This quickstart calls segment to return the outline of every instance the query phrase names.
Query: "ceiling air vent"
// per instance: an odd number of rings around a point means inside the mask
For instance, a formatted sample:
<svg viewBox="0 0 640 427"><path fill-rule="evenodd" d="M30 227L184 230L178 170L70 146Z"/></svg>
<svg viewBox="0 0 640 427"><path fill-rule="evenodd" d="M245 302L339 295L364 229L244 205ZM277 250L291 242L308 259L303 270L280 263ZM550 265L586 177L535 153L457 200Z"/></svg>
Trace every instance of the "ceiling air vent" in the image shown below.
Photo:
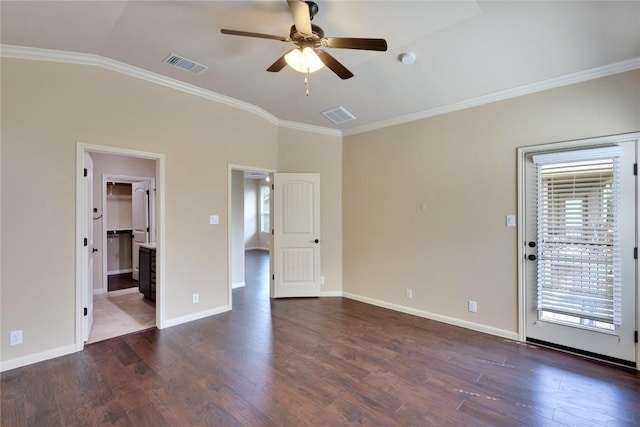
<svg viewBox="0 0 640 427"><path fill-rule="evenodd" d="M341 106L322 112L324 116L335 124L341 124L356 119L354 116Z"/></svg>
<svg viewBox="0 0 640 427"><path fill-rule="evenodd" d="M196 74L200 74L205 71L208 67L180 56L172 53L162 62L182 69Z"/></svg>

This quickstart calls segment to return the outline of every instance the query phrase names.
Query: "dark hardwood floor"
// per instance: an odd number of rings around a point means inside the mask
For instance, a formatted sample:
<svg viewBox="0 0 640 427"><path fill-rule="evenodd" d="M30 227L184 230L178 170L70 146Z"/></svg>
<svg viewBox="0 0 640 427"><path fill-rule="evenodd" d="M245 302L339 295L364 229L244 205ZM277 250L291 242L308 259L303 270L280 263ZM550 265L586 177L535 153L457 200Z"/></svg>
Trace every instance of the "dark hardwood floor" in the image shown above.
<svg viewBox="0 0 640 427"><path fill-rule="evenodd" d="M125 273L121 274L108 275L108 292L125 289L133 287L138 287L138 282L132 278L132 273Z"/></svg>
<svg viewBox="0 0 640 427"><path fill-rule="evenodd" d="M1 426L68 426L101 425L142 426L318 426L364 425L389 426L617 426L640 425L640 374L635 371L610 366L547 349L535 347L340 298L268 300L268 263L262 253L249 253L247 259L246 287L233 290L234 311L163 330L150 330L93 344L82 352L2 373L1 378Z"/></svg>

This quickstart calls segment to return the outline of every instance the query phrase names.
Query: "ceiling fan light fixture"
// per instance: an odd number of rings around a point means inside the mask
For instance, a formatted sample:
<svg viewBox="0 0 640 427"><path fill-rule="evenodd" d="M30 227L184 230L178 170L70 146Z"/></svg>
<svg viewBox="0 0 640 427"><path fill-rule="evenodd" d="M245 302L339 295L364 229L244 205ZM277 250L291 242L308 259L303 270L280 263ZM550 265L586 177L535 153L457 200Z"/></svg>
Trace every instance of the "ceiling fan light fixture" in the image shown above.
<svg viewBox="0 0 640 427"><path fill-rule="evenodd" d="M285 60L288 65L295 70L302 73L312 73L319 70L324 67L324 63L320 59L312 47L295 48L285 55Z"/></svg>

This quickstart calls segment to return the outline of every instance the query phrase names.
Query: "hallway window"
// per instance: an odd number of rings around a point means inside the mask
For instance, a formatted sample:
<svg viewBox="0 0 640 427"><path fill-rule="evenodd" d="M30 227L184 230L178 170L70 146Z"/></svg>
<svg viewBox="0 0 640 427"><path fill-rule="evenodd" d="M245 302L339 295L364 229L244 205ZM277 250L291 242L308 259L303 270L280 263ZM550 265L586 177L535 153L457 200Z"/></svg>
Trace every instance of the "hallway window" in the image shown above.
<svg viewBox="0 0 640 427"><path fill-rule="evenodd" d="M268 186L260 186L260 231L266 233L270 233L270 191Z"/></svg>

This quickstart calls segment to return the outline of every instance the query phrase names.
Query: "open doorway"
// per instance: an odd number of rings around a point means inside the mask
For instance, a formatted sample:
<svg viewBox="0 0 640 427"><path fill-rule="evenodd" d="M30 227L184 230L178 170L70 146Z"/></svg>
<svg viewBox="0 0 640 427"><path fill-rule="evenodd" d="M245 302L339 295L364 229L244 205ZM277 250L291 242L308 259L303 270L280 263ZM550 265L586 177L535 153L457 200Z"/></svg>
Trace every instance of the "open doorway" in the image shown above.
<svg viewBox="0 0 640 427"><path fill-rule="evenodd" d="M233 307L232 302L234 297L257 298L269 302L269 269L271 253L270 248L271 237L270 188L269 175L276 171L237 166L231 166L229 172L229 219L229 226L230 258L229 262L230 280L229 305Z"/></svg>
<svg viewBox="0 0 640 427"><path fill-rule="evenodd" d="M93 236L91 248L80 248L81 254L79 291L83 296L81 302L85 308L80 322L82 333L80 340L82 345L161 325L160 275L160 267L149 261L156 259L155 254L159 242L161 225L156 229L156 218L161 219L160 198L156 186L163 168L162 156L144 153L79 144L79 152L89 157L91 171L89 175L91 192L83 192L81 199L87 199L86 194L91 193L90 201L82 200L80 210L88 209L90 215L88 224L80 227L83 234L89 233ZM152 285L147 283L153 275L153 294L143 292L143 280L149 291ZM141 248L153 255L145 255L142 260L137 255L143 252ZM88 163L85 156L85 170ZM88 257L90 264L84 262Z"/></svg>
<svg viewBox="0 0 640 427"><path fill-rule="evenodd" d="M91 153L94 165L94 193L103 200L101 204L95 203L97 212L94 221L94 236L102 236L102 264L94 262L94 277L102 276L102 280L94 280L94 322L87 342L92 343L155 326L155 295L145 291L139 280L140 268L139 256L141 247L145 245L145 250L151 250L156 242L155 211L155 160L100 153Z"/></svg>

